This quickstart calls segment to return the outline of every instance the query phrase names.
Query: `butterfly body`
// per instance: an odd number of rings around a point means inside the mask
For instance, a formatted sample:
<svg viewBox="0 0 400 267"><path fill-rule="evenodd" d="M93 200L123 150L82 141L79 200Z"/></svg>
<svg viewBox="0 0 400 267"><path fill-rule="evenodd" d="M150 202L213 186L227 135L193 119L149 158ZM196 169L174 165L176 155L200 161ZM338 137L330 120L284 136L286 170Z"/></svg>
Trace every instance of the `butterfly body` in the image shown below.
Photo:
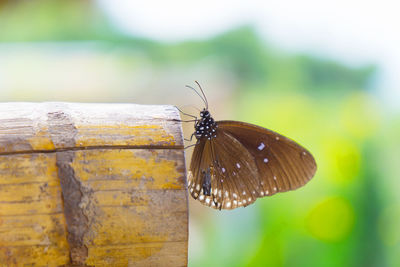
<svg viewBox="0 0 400 267"><path fill-rule="evenodd" d="M217 125L217 124L211 116L210 112L208 110L204 109L200 113L200 120L195 123L195 135L198 140L202 138L205 138L209 140L216 137Z"/></svg>
<svg viewBox="0 0 400 267"><path fill-rule="evenodd" d="M194 134L197 140L192 156L190 167L188 173L188 189L192 197L207 206L217 209L234 209L238 207L244 207L252 203L258 198L273 195L277 193L296 189L306 184L314 175L316 171L316 163L310 152L292 140L265 128L243 122L233 121L215 121L208 110L208 103L205 101L207 107L200 112L200 119L195 119Z"/></svg>

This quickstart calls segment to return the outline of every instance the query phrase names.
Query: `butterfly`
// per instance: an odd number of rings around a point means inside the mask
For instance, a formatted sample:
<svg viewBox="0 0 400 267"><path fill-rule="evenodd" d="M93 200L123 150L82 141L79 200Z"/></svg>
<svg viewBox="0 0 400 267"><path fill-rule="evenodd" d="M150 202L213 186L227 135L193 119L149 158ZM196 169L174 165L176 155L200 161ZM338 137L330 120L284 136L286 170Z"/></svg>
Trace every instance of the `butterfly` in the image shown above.
<svg viewBox="0 0 400 267"><path fill-rule="evenodd" d="M192 116L195 130L191 137L195 136L197 140L194 148L188 173L188 189L192 197L207 206L217 209L234 209L240 207L245 207L262 197L271 196L277 193L296 189L304 185L314 176L317 167L314 159L310 152L292 140L268 129L244 122L234 121L215 121L209 112L207 99L200 85L196 80L196 83L202 94L192 87L187 86L198 94L206 105L200 113L200 118L180 111L185 115Z"/></svg>

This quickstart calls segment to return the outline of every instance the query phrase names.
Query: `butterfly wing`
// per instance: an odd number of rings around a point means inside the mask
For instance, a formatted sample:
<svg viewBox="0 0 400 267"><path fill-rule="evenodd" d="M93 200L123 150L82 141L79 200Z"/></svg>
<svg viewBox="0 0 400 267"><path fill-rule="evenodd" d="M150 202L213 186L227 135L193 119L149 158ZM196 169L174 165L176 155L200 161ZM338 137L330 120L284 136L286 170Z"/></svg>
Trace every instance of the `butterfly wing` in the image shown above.
<svg viewBox="0 0 400 267"><path fill-rule="evenodd" d="M203 204L218 209L232 209L242 206L246 206L254 202L257 198L296 189L304 185L312 178L316 170L315 160L309 152L295 142L279 134L264 128L247 123L231 121L218 121L217 137L210 140L206 138L200 139L194 150L188 176L188 189L192 196ZM207 179L211 179L211 195L205 194L203 187Z"/></svg>
<svg viewBox="0 0 400 267"><path fill-rule="evenodd" d="M292 140L277 133L267 129L254 125L242 122L230 121L218 121L219 130L228 133L241 143L254 158L258 171L258 175L260 183L261 191L259 191L260 196L272 195L278 192L283 192L296 189L304 185L314 176L317 167L314 159L310 152Z"/></svg>
<svg viewBox="0 0 400 267"><path fill-rule="evenodd" d="M244 146L240 142L227 132L222 131L218 131L217 137L210 140L205 138L201 139L194 149L191 162L190 169L188 173L188 189L193 198L198 200L203 204L218 209L231 209L242 206L246 206L254 202L259 195L257 192L261 190L259 183L258 173L254 158ZM203 188L204 182L207 178L207 171L209 171L211 180L211 195L206 195Z"/></svg>

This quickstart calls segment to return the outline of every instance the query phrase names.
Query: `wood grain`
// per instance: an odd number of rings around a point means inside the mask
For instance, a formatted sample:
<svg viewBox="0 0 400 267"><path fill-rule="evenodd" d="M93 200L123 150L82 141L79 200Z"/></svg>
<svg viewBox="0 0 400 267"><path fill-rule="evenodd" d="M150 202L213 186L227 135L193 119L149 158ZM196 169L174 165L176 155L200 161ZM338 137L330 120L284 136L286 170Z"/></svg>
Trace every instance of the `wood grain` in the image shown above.
<svg viewBox="0 0 400 267"><path fill-rule="evenodd" d="M31 103L0 103L0 265L15 266L187 266L188 212L186 183L181 126L176 120L180 118L175 108L168 106L144 106L124 104Z"/></svg>

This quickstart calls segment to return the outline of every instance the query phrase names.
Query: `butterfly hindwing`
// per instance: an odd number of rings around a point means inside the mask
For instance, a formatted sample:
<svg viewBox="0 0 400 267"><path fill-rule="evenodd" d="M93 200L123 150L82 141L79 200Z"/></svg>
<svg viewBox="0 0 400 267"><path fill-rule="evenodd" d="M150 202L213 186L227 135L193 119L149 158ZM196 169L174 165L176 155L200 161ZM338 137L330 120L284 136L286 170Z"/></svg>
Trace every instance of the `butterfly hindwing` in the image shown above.
<svg viewBox="0 0 400 267"><path fill-rule="evenodd" d="M313 176L316 170L316 164L314 159L310 153L304 148L292 140L270 130L247 123L231 121L218 121L219 130L230 134L241 143L254 158L258 170L258 174L263 190L258 193L262 196L272 195L278 192L282 192L298 188L306 184Z"/></svg>

